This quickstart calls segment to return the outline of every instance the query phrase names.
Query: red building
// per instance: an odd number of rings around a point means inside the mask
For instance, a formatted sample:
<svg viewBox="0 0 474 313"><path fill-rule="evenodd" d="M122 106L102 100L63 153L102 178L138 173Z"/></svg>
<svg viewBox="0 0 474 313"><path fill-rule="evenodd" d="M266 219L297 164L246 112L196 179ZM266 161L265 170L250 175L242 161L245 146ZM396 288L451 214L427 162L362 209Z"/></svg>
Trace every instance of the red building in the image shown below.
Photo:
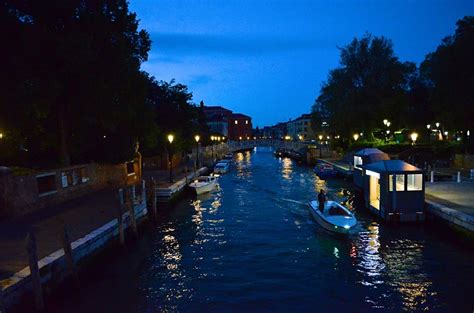
<svg viewBox="0 0 474 313"><path fill-rule="evenodd" d="M252 135L252 122L250 117L243 114L236 113L229 116L228 123L228 138L231 140L246 140L251 139Z"/></svg>

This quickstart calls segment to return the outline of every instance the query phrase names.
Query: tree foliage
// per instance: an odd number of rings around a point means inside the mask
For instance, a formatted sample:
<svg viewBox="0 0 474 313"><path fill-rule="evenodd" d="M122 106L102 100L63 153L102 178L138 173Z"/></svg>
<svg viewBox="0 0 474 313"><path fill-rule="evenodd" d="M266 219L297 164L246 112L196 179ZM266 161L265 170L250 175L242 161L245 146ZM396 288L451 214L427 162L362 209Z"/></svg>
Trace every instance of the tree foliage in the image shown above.
<svg viewBox="0 0 474 313"><path fill-rule="evenodd" d="M424 61L421 65L421 71L423 76L428 82L430 89L430 99L437 117L443 124L449 128L462 129L473 129L474 123L474 38L474 16L467 16L456 23L457 28L454 34L443 39L442 42L434 52L427 55Z"/></svg>
<svg viewBox="0 0 474 313"><path fill-rule="evenodd" d="M406 96L410 79L414 74L417 67L413 64L400 62L394 53L391 41L383 37L376 37L366 33L361 39L354 38L351 43L340 49L340 66L330 72L327 81L323 84L320 93L313 106L313 118L316 122L321 120L321 113L326 118L333 131L347 138L354 132L364 132L368 134L379 128L382 120L389 115L394 123L401 123L405 112L400 104L409 102Z"/></svg>
<svg viewBox="0 0 474 313"><path fill-rule="evenodd" d="M140 64L146 60L151 42L145 30L138 30L138 21L135 14L130 12L126 0L68 0L44 1L24 0L20 1L2 1L0 9L0 19L3 32L7 35L0 81L2 96L0 100L0 126L11 141L15 142L29 159L40 163L55 163L59 158L62 163L92 161L118 161L131 157L135 140L146 135L153 126L145 99L147 95L148 75L140 71ZM14 156L15 149L9 151Z"/></svg>

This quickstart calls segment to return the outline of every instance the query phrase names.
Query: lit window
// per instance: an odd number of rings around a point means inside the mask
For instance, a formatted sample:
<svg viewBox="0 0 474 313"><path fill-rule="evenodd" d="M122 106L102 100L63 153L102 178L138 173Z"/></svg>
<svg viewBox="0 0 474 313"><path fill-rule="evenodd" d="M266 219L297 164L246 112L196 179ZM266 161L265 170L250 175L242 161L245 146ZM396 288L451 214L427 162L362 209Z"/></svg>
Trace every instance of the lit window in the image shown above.
<svg viewBox="0 0 474 313"><path fill-rule="evenodd" d="M355 168L359 168L360 170L360 165L362 165L363 164L362 157L358 156L354 156L354 166Z"/></svg>
<svg viewBox="0 0 474 313"><path fill-rule="evenodd" d="M423 178L422 174L407 174L407 190L410 191L420 191L422 190L423 182Z"/></svg>
<svg viewBox="0 0 474 313"><path fill-rule="evenodd" d="M247 123L245 124L248 124L248 120L244 121Z"/></svg>
<svg viewBox="0 0 474 313"><path fill-rule="evenodd" d="M396 176L396 191L404 191L405 189L405 175L401 174L402 175L395 175ZM393 191L393 175L389 175L389 191Z"/></svg>
<svg viewBox="0 0 474 313"><path fill-rule="evenodd" d="M235 124L238 124L238 122L239 121L235 120Z"/></svg>

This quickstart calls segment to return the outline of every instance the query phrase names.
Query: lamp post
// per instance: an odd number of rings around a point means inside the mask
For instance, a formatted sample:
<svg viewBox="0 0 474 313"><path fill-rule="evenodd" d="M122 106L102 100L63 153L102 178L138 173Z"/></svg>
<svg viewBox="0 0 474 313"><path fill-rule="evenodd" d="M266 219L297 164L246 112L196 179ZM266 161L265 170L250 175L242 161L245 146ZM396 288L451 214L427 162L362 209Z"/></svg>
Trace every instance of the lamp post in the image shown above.
<svg viewBox="0 0 474 313"><path fill-rule="evenodd" d="M356 142L359 138L359 134L357 133L353 135L354 142L355 140Z"/></svg>
<svg viewBox="0 0 474 313"><path fill-rule="evenodd" d="M194 138L196 142L196 149L195 166L195 175L196 177L196 172L199 167L199 144L200 136L196 134Z"/></svg>
<svg viewBox="0 0 474 313"><path fill-rule="evenodd" d="M418 134L415 132L410 135L412 141L412 145L415 145L416 141L418 137Z"/></svg>
<svg viewBox="0 0 474 313"><path fill-rule="evenodd" d="M322 158L322 143L323 135L320 135L318 136L319 140L319 145L320 159Z"/></svg>
<svg viewBox="0 0 474 313"><path fill-rule="evenodd" d="M173 182L172 169L172 160L171 145L174 139L174 136L171 134L170 133L167 137L167 138L169 142L168 159L169 157L169 182L171 183Z"/></svg>
<svg viewBox="0 0 474 313"><path fill-rule="evenodd" d="M216 162L214 160L214 142L216 138L215 136L211 136L211 140L212 144L211 143L212 155L212 163Z"/></svg>

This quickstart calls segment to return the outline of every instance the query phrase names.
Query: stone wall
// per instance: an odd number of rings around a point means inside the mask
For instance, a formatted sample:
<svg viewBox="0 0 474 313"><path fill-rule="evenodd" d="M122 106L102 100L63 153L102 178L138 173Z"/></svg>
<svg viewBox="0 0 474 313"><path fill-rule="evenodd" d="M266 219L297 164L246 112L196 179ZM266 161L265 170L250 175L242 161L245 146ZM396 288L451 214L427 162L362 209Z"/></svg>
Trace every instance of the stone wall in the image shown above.
<svg viewBox="0 0 474 313"><path fill-rule="evenodd" d="M71 166L63 168L40 171L27 175L18 176L11 173L0 176L0 219L24 214L38 210L45 207L61 203L84 195L88 193L103 189L110 187L115 187L132 184L139 180L138 174L138 164L134 162L128 165L125 163L113 165L100 165L95 163Z"/></svg>

